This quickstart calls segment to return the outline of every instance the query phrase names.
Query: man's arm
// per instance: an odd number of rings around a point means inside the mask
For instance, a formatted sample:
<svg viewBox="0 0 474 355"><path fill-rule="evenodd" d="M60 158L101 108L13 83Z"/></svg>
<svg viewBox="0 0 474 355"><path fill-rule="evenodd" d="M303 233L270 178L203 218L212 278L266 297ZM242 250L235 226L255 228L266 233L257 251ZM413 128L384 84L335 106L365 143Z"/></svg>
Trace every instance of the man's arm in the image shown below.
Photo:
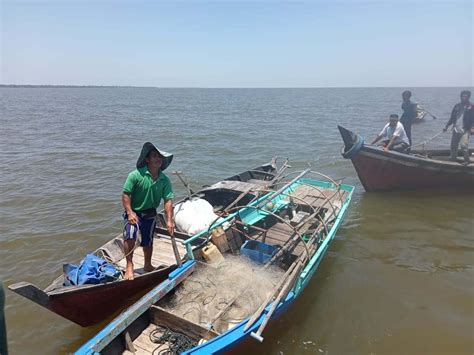
<svg viewBox="0 0 474 355"><path fill-rule="evenodd" d="M136 214L132 209L131 204L131 200L130 195L124 192L122 194L122 204L128 217L128 221L130 224L134 224L138 223L138 218Z"/></svg>
<svg viewBox="0 0 474 355"><path fill-rule="evenodd" d="M165 200L164 205L166 216L167 229L170 235L172 236L174 233L174 225L173 206L173 202L170 198L169 200Z"/></svg>
<svg viewBox="0 0 474 355"><path fill-rule="evenodd" d="M384 149L384 151L389 151L393 145L394 145L396 140L398 137L394 135L393 135L389 142Z"/></svg>

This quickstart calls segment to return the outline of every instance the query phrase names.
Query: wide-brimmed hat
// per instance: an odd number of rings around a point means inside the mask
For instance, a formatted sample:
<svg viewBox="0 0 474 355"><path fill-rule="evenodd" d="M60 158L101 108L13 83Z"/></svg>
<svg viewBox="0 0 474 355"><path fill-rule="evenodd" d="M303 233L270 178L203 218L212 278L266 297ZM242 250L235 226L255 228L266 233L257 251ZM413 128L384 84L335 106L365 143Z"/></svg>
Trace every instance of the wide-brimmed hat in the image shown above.
<svg viewBox="0 0 474 355"><path fill-rule="evenodd" d="M143 146L139 157L136 164L137 168L141 168L147 165L146 160L146 159L148 155L151 151L156 151L163 157L162 164L160 169L163 171L164 170L170 165L173 158L173 155L162 150L157 149L152 143L148 142L146 142Z"/></svg>

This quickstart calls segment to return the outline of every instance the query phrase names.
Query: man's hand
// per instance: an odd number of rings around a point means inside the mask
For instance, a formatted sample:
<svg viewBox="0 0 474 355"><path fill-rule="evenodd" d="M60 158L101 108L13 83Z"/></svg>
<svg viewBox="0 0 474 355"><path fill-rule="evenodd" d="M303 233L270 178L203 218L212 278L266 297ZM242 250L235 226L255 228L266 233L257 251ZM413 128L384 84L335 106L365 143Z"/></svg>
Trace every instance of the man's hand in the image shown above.
<svg viewBox="0 0 474 355"><path fill-rule="evenodd" d="M132 212L128 213L127 212L128 222L133 225L138 223L138 218L135 212L131 211Z"/></svg>
<svg viewBox="0 0 474 355"><path fill-rule="evenodd" d="M166 221L168 233L172 236L174 235L174 227L173 208L173 204L172 200L166 200L164 204L165 211L166 217Z"/></svg>
<svg viewBox="0 0 474 355"><path fill-rule="evenodd" d="M388 146L385 146L383 149L384 152L388 152L389 150Z"/></svg>
<svg viewBox="0 0 474 355"><path fill-rule="evenodd" d="M170 236L173 236L174 234L174 221L170 220L167 223L167 229Z"/></svg>

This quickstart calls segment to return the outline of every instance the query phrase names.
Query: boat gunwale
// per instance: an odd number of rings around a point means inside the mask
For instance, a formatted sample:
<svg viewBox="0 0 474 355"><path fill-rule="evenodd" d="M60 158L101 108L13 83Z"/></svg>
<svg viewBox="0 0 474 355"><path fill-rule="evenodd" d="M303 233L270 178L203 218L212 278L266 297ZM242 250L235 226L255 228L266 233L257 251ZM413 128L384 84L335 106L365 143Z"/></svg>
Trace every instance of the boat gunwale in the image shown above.
<svg viewBox="0 0 474 355"><path fill-rule="evenodd" d="M379 147L364 144L358 154L365 153L376 155L378 157L371 157L381 160L386 160L394 162L405 163L412 163L403 165L415 166L421 168L435 168L440 169L446 172L450 171L454 172L458 170L464 172L474 172L474 164L463 165L458 162L447 161L416 155L402 153L394 151L385 151Z"/></svg>
<svg viewBox="0 0 474 355"><path fill-rule="evenodd" d="M169 274L167 280L164 281L156 286L138 301L115 318L105 327L97 333L77 350L73 354L83 355L98 354L114 339L122 333L122 332L146 311L140 312L138 311L144 307L148 307L157 302L155 299L160 291L164 291L166 294L176 287L176 282L182 274L184 281L185 276L193 272L195 268L196 264L194 260L188 260ZM152 294L153 291L157 291L156 292Z"/></svg>

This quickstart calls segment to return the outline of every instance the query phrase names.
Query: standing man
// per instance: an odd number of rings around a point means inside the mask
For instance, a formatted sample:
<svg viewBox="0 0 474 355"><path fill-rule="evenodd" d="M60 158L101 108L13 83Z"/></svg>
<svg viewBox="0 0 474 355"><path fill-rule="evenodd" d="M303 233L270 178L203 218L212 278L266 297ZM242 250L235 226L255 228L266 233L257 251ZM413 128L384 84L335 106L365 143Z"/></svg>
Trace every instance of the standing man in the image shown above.
<svg viewBox="0 0 474 355"><path fill-rule="evenodd" d="M375 144L383 138L382 144L384 147L384 151L393 150L402 153L406 153L410 147L409 141L406 133L403 126L399 121L399 118L397 114L391 114L389 118L389 123L387 123L379 134L374 140L371 144Z"/></svg>
<svg viewBox="0 0 474 355"><path fill-rule="evenodd" d="M402 93L402 98L403 102L401 107L403 111L403 113L400 119L400 122L403 126L407 136L408 136L409 144L412 145L411 130L412 125L417 115L417 104L411 101L412 92L407 90Z"/></svg>
<svg viewBox="0 0 474 355"><path fill-rule="evenodd" d="M461 102L455 105L452 111L451 116L443 131L446 132L451 124L453 127L451 142L450 157L450 161L457 161L458 147L460 143L462 149L465 164L469 164L469 153L468 148L469 136L474 133L473 127L474 123L474 108L470 101L471 91L465 90L460 93Z"/></svg>
<svg viewBox="0 0 474 355"><path fill-rule="evenodd" d="M162 198L164 201L164 206L166 217L167 228L170 235L174 234L173 205L172 200L174 196L170 180L163 172L171 163L173 156L165 152L158 150L151 142L146 142L143 146L136 165L137 169L131 172L128 176L123 187L122 199L122 203L125 210L124 217L125 225L123 234L124 238L124 250L126 257L126 270L124 278L128 280L133 280L134 276L133 259L133 253L137 238L137 234L141 234L141 243L144 253L144 271L149 272L155 270L151 263L151 258L153 250L153 239L156 222L156 210L159 206Z"/></svg>

